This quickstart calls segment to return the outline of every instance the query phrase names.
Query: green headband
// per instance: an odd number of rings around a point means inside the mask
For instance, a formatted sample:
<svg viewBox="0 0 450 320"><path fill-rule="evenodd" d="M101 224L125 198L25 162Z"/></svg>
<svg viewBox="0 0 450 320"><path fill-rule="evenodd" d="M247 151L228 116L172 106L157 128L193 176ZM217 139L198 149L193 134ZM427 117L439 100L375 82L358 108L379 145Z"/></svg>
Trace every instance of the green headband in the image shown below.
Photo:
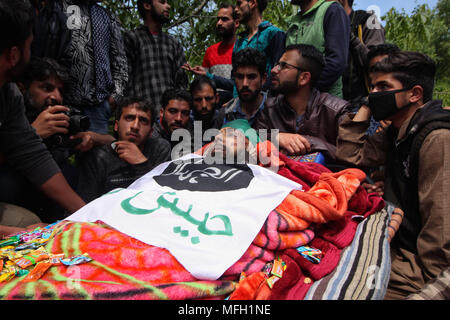
<svg viewBox="0 0 450 320"><path fill-rule="evenodd" d="M236 129L241 131L253 146L256 146L259 141L259 138L257 132L252 128L251 127L247 120L243 119L237 119L232 121L228 122L221 127L223 128L227 128L227 127Z"/></svg>

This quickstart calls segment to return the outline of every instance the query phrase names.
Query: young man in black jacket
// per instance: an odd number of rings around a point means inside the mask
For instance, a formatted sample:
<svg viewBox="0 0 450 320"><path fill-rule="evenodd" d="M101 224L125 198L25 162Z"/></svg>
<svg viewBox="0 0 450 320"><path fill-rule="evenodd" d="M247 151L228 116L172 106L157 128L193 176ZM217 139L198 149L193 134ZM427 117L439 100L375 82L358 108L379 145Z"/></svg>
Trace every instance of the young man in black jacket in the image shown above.
<svg viewBox="0 0 450 320"><path fill-rule="evenodd" d="M154 105L148 100L137 98L126 98L118 104L114 128L117 138L113 143L96 147L83 155L80 159L80 173L78 187L79 194L87 203L116 188L125 188L159 164L169 160L171 151L170 143L161 137L151 137L153 124L157 115Z"/></svg>
<svg viewBox="0 0 450 320"><path fill-rule="evenodd" d="M450 209L449 187L450 139L450 111L443 108L442 101L433 99L434 82L436 71L436 64L430 57L418 52L403 51L390 54L370 68L371 89L368 106L363 105L356 114L347 114L340 124L336 155L340 159L354 166L371 167L385 165L384 192L383 198L398 208L392 216L403 217L390 227L396 232L390 245L391 255L391 271L385 299L402 299L411 294L420 294L427 284L432 283L448 268L450 259L449 215ZM371 115L378 121L388 120L392 123L385 129L370 136L365 135Z"/></svg>

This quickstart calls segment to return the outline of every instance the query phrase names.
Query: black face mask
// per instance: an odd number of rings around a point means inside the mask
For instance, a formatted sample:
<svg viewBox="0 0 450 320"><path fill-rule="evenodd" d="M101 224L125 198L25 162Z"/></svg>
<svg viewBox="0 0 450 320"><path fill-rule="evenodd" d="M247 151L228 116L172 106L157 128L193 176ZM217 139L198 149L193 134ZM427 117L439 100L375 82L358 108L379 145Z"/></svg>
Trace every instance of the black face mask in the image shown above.
<svg viewBox="0 0 450 320"><path fill-rule="evenodd" d="M400 110L397 105L395 94L399 92L403 92L412 89L410 88L403 88L403 89L387 91L370 93L368 96L369 103L368 105L371 111L373 118L377 121L385 120L396 113ZM409 105L408 103L407 105L402 107L403 108Z"/></svg>

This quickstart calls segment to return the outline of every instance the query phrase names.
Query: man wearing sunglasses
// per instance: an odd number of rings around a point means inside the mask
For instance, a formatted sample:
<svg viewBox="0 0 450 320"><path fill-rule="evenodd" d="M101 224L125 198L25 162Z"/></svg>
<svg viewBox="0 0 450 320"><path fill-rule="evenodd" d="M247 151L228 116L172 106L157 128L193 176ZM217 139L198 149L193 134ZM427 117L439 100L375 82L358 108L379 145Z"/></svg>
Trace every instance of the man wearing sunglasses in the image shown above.
<svg viewBox="0 0 450 320"><path fill-rule="evenodd" d="M321 152L324 156L327 164L335 162L336 141L338 130L338 124L350 107L348 102L327 93L321 93L314 87L318 80L325 63L322 53L314 46L302 44L295 44L287 47L285 52L272 70L272 88L274 96L267 99L265 107L257 118L254 125L254 129L279 130L278 139L280 150L289 155L302 155L315 152ZM269 131L268 138L273 135Z"/></svg>

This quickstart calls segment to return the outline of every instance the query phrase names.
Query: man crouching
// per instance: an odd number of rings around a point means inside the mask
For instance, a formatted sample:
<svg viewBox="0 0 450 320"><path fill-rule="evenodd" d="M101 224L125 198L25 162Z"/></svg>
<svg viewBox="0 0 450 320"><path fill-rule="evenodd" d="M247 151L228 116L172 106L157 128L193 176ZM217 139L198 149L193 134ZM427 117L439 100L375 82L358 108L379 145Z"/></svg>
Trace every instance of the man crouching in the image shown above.
<svg viewBox="0 0 450 320"><path fill-rule="evenodd" d="M161 137L150 138L153 124L156 118L156 110L151 101L138 98L126 98L117 105L114 129L117 140L110 144L97 147L86 153L80 160L80 173L78 191L81 197L87 202L91 201L104 194L116 188L125 188L159 164L170 159L170 143Z"/></svg>

